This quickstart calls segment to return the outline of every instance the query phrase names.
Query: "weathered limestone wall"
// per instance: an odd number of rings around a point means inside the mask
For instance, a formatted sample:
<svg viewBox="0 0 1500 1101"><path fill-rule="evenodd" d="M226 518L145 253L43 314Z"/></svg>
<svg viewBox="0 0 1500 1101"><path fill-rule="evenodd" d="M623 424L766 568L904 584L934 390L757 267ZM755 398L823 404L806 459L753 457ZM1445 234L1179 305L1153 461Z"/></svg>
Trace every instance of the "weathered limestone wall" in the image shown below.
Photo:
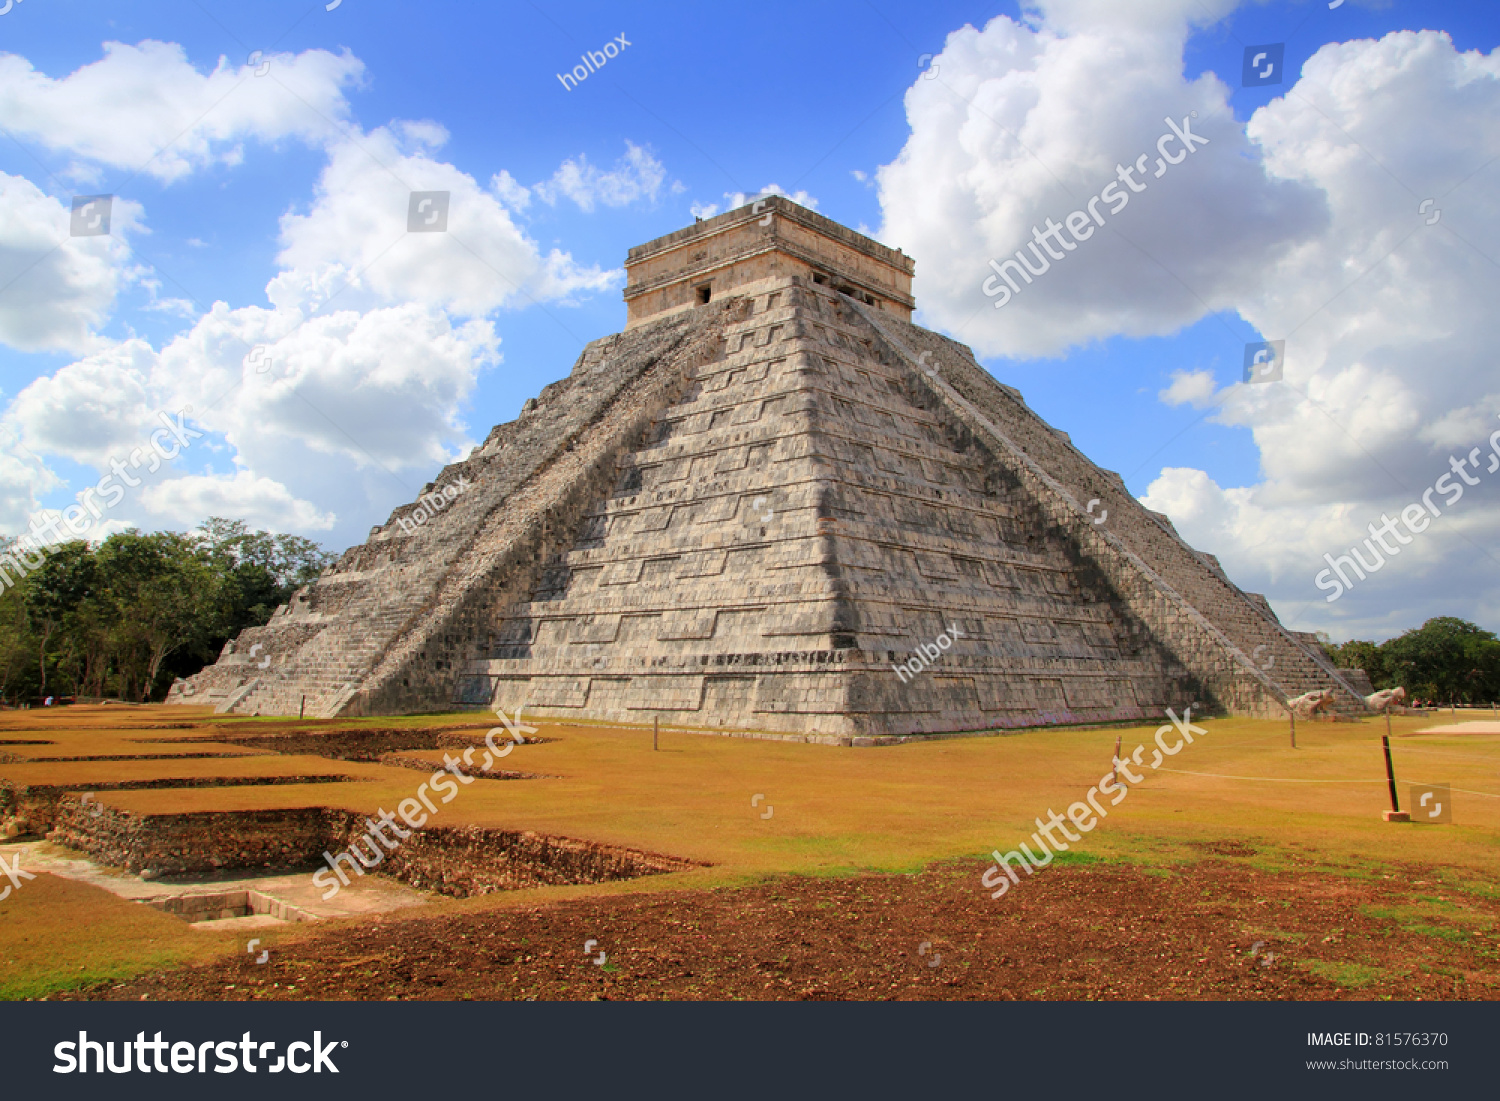
<svg viewBox="0 0 1500 1101"><path fill-rule="evenodd" d="M1193 701L1196 683L1109 589L1101 572L1083 557L976 435L911 379L911 367L880 344L846 297L811 279L770 279L742 288L750 308L725 328L725 355L699 372L696 385L661 416L648 442L624 462L618 483L600 497L578 541L549 568L533 590L496 612L501 626L487 659L474 662L464 699L545 716L641 723L657 713L678 724L765 731L833 741L1045 724L1133 720ZM956 623L964 635L932 672L903 681L891 666Z"/></svg>
<svg viewBox="0 0 1500 1101"><path fill-rule="evenodd" d="M1186 545L1163 516L1148 511L1132 497L1118 476L1095 467L1067 439L1026 408L1017 393L997 383L977 364L968 348L920 328L865 312L865 316L913 365L927 352L926 365L935 365L935 375L924 375L933 393L972 424L976 432L997 440L1001 456L1009 451L1016 474L1032 485L1055 523L1065 529L1154 633L1194 673L1217 704L1234 713L1267 717L1285 716L1284 700L1317 688L1334 688L1339 694L1338 710L1360 714L1364 704L1326 659L1281 627L1263 599L1244 594L1228 580L1215 559ZM1104 524L1093 523L1105 508L1110 515ZM1100 503L1091 514L1086 505L1097 498Z"/></svg>

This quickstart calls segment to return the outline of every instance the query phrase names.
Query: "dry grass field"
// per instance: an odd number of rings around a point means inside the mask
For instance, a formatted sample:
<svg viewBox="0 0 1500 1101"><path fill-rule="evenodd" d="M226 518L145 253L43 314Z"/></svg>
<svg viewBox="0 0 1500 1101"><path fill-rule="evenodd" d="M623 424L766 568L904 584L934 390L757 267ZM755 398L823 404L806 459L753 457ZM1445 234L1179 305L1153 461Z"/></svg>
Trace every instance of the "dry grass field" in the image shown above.
<svg viewBox="0 0 1500 1101"><path fill-rule="evenodd" d="M1379 959L1307 960L1297 973L1314 984L1302 996L1371 993L1370 969L1388 970L1389 936L1415 937L1434 952L1433 964L1473 976L1468 987L1433 989L1429 996L1495 996L1485 976L1498 974L1493 942L1500 860L1500 733L1418 734L1422 728L1456 721L1447 713L1394 718L1393 756L1404 807L1409 783L1448 783L1454 788L1452 825L1387 824L1381 722L1300 724L1296 750L1283 723L1208 719L1207 732L1148 776L1061 860L996 901L978 883L994 849L1014 849L1052 809L1061 813L1108 772L1117 735L1126 751L1150 742L1155 728L1036 731L874 748L843 748L663 730L657 751L649 728L598 728L537 721L541 742L519 746L501 764L541 779L474 780L430 824L520 829L674 856L701 864L695 870L596 885L540 888L432 903L367 925L419 935L410 923L495 922L508 910L533 914L577 906L597 915L655 906L662 929L714 911L733 929L732 911L766 891L809 899L780 908L791 928L841 916L817 882L940 883L933 900L892 896L891 911L932 912L950 898L961 931L1056 896L1059 907L1091 877L1118 893L1122 927L1140 919L1141 876L1198 876L1204 897L1230 894L1230 882L1261 876L1290 907L1298 900L1297 876L1373 885L1386 893L1349 901ZM488 727L475 713L330 722L215 717L205 709L101 707L0 715L0 783L65 785L124 812L163 813L325 806L372 814L414 794L423 773L385 763L268 750L274 735L439 727L478 745ZM217 959L228 974L245 968L243 935L198 929L94 887L39 876L0 901L0 997L40 996ZM580 985L532 983L530 996L588 996L614 973L587 965L575 944L536 948L567 962ZM314 942L352 935L335 922L256 931L283 958ZM748 996L731 984L618 990L614 996L650 996L652 989L677 990L676 996ZM1164 996L1176 986L1141 975L1117 985L1115 996ZM232 983L151 988L160 995L235 996ZM1021 990L932 988L931 996L1016 996ZM1321 945L1328 930L1261 924ZM138 781L197 782L205 786L109 789ZM369 987L309 995L385 997L378 982ZM441 764L444 750L407 750L400 755ZM874 996L881 984L836 989L836 996ZM1241 915L1228 919L1235 939L1256 925ZM468 994L493 998L523 989L517 984ZM1255 996L1235 988L1205 990L1201 996ZM792 982L778 997L823 988ZM1070 988L1047 996L1112 996ZM274 981L251 966L251 987ZM1151 906L1181 906L1175 893Z"/></svg>

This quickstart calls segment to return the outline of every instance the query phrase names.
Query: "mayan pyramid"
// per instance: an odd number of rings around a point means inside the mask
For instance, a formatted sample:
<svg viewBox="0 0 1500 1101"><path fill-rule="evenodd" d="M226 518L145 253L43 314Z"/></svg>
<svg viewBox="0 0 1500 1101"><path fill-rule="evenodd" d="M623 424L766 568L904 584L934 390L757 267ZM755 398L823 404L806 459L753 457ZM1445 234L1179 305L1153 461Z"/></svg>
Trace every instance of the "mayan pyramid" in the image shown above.
<svg viewBox="0 0 1500 1101"><path fill-rule="evenodd" d="M839 740L1157 718L1167 706L1241 715L1284 716L1289 697L1332 688L1337 710L1357 714L1364 705L1317 647L1283 629L1264 598L1238 590L1213 557L1188 547L1165 517L1141 507L1116 474L1099 469L977 364L968 348L911 324L913 260L779 196L698 223L630 250L625 331L588 344L568 378L548 386L462 462L451 466L261 627L244 630L203 673L174 687L171 698L240 713L331 717L525 705L526 715L671 725Z"/></svg>

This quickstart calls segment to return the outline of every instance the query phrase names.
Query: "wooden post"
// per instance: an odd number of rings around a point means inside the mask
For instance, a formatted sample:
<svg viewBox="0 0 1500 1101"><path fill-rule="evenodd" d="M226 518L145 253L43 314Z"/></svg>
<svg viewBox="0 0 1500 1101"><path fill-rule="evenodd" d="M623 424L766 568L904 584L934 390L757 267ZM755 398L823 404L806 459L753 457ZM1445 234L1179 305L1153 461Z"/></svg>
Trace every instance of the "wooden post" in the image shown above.
<svg viewBox="0 0 1500 1101"><path fill-rule="evenodd" d="M659 728L659 716L654 716L653 721L653 751L658 750Z"/></svg>
<svg viewBox="0 0 1500 1101"><path fill-rule="evenodd" d="M1291 748L1295 750L1297 748L1296 741L1296 718L1294 709L1289 711L1290 725L1290 740Z"/></svg>
<svg viewBox="0 0 1500 1101"><path fill-rule="evenodd" d="M1117 735L1112 767L1112 781L1117 784L1118 782L1118 766L1121 748L1121 736Z"/></svg>
<svg viewBox="0 0 1500 1101"><path fill-rule="evenodd" d="M305 701L306 699L305 694L301 696L301 701L299 707L299 720L303 718L305 714Z"/></svg>
<svg viewBox="0 0 1500 1101"><path fill-rule="evenodd" d="M1401 816L1397 789L1394 777L1389 735L1381 737L1382 739L1391 805L1391 811L1387 816L1387 820L1404 820L1405 815L1399 819L1394 816Z"/></svg>

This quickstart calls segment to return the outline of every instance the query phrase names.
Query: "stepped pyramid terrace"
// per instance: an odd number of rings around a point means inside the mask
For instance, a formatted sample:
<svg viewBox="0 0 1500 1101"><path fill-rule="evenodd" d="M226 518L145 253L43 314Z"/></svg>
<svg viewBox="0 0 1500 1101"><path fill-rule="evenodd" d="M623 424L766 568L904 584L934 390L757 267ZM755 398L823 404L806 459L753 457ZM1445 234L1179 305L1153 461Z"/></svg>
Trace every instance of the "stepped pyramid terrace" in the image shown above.
<svg viewBox="0 0 1500 1101"><path fill-rule="evenodd" d="M968 348L911 323L913 259L777 196L685 228L629 251L626 330L588 344L567 378L547 387L462 462L454 464L270 619L227 644L217 663L174 687L170 698L241 714L347 716L495 708L586 721L651 723L838 741L1158 718L1166 707L1258 717L1284 717L1289 700L1315 690L1330 693L1333 713L1363 714L1364 700L1309 638L1284 630L1264 598L1238 590L1214 558L1185 544L1166 517L1140 506L1118 475L1098 468L977 363Z"/></svg>

